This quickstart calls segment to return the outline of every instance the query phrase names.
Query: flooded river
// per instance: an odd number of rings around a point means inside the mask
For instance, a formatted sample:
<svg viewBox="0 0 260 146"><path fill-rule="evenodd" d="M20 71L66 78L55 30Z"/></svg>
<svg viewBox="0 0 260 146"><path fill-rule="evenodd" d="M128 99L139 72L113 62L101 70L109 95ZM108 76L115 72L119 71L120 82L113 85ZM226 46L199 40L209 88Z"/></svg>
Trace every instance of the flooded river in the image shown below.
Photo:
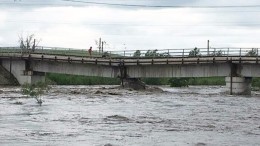
<svg viewBox="0 0 260 146"><path fill-rule="evenodd" d="M217 145L260 145L260 97L259 93L255 93L251 97L226 95L224 87L216 86L193 86L186 88L180 88L160 87L163 91L155 88L149 91L136 91L121 89L111 86L53 86L49 93L46 93L43 97L44 102L42 106L37 105L35 99L29 98L24 98L20 91L20 87L0 87L0 145L27 145L73 145L96 146L159 146L190 145L194 146Z"/></svg>

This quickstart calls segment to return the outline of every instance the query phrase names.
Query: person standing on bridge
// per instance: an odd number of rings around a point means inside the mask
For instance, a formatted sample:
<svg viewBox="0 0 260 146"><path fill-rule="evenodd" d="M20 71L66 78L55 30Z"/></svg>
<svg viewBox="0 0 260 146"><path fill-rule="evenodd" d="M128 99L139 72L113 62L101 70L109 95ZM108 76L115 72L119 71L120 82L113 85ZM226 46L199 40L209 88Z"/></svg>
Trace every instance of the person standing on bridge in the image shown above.
<svg viewBox="0 0 260 146"><path fill-rule="evenodd" d="M91 58L92 54L92 45L88 50L88 52Z"/></svg>

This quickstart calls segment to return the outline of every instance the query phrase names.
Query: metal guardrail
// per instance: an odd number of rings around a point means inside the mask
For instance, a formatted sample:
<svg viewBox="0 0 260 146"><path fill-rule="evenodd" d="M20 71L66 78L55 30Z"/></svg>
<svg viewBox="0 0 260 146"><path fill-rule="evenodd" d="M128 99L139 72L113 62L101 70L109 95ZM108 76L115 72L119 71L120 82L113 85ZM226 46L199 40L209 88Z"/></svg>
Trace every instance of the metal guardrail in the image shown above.
<svg viewBox="0 0 260 146"><path fill-rule="evenodd" d="M229 57L236 56L247 56L258 57L259 55L259 48L204 48L192 48L188 49L162 49L140 50L129 50L109 51L101 53L94 50L93 49L92 55L91 57L96 58L94 57L123 58L166 58L177 57L181 58L188 57L204 57L225 56ZM6 55L7 56L18 55L31 54L54 55L67 56L86 57L90 57L90 55L88 52L88 49L80 49L66 48L50 47L38 46L34 50L28 49L30 50L24 50L18 47L0 47L0 56Z"/></svg>
<svg viewBox="0 0 260 146"><path fill-rule="evenodd" d="M191 48L193 49L164 49L144 50L139 50L138 54L136 51L138 50L115 51L111 51L112 54L119 54L120 56L129 57L141 58L148 57L152 57L156 58L156 57L160 58L175 57L200 57L219 56L259 56L258 50L260 49L256 48L208 48L210 49L204 48L196 48L196 49L198 52L196 54L195 48Z"/></svg>

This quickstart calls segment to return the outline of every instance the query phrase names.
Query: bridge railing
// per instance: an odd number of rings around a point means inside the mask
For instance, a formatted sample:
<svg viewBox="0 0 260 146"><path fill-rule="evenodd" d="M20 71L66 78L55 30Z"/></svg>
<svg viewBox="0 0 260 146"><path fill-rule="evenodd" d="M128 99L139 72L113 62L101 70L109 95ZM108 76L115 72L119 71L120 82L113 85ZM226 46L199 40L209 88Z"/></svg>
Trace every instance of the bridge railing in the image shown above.
<svg viewBox="0 0 260 146"><path fill-rule="evenodd" d="M152 57L157 57L157 58L161 57L165 58L166 57L198 57L217 56L259 56L258 50L260 49L256 48L208 48L191 48L187 49L163 49L139 50L135 50L115 51L111 51L110 54L117 54L122 57L133 57L137 58Z"/></svg>
<svg viewBox="0 0 260 146"><path fill-rule="evenodd" d="M163 49L137 50L139 49L133 50L129 50L109 51L101 52L103 53L93 50L91 56L91 57L95 57L118 58L159 58L182 57L197 57L220 56L259 56L259 49L257 48L188 48L186 49ZM86 57L90 57L90 54L88 53L88 49L79 49L67 48L51 47L39 46L34 49L25 50L21 49L18 47L0 47L0 55L1 55L5 54L10 56L14 54L21 54L19 55L34 53L34 54L51 55L71 56Z"/></svg>
<svg viewBox="0 0 260 146"><path fill-rule="evenodd" d="M21 53L21 49L18 47L0 47L0 56L14 56L16 54L20 54Z"/></svg>
<svg viewBox="0 0 260 146"><path fill-rule="evenodd" d="M91 55L89 54L88 49L78 49L68 48L52 47L38 47L36 48L34 53L36 53L46 55L54 55L71 56L88 57L102 57L103 53L100 53L94 50L95 51L92 51ZM118 56L117 54L113 54L112 56Z"/></svg>

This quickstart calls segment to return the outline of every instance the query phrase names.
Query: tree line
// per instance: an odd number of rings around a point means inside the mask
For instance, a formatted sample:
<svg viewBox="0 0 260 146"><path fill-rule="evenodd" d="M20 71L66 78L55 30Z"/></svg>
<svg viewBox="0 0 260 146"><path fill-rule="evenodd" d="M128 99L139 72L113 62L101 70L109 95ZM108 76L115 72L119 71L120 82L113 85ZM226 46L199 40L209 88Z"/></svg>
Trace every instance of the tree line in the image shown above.
<svg viewBox="0 0 260 146"><path fill-rule="evenodd" d="M171 56L168 52L158 53L158 50L156 49L154 50L148 50L144 55L144 57L171 57ZM199 48L196 47L190 51L188 56L191 57L198 57L202 56L201 52ZM253 48L247 52L246 56L257 56L258 54L257 48ZM221 50L213 50L215 51L211 52L210 56L224 56L224 52ZM133 55L133 57L141 57L142 55L141 51L140 50L136 50Z"/></svg>

